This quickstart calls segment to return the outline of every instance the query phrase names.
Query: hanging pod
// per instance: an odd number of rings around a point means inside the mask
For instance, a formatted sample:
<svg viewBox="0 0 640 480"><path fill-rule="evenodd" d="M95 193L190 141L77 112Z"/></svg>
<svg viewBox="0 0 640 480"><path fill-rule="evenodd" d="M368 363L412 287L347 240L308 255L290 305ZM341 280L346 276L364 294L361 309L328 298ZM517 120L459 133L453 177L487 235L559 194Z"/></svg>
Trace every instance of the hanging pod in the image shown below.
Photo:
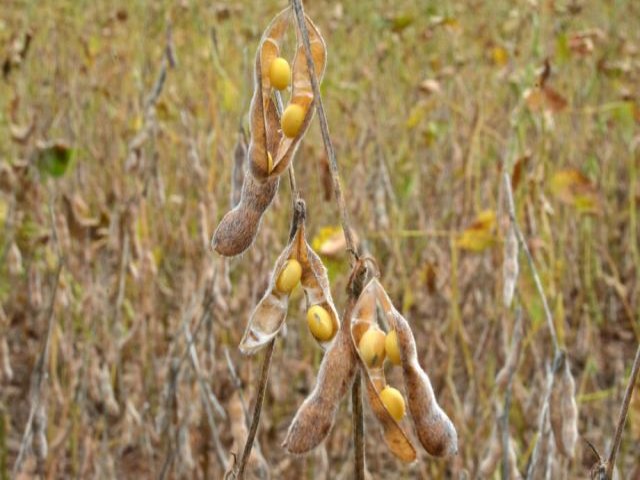
<svg viewBox="0 0 640 480"><path fill-rule="evenodd" d="M443 457L457 454L457 432L452 422L437 402L429 377L418 362L415 339L409 324L395 308L386 292L377 278L372 278L361 294L363 301L362 314L356 309L353 320L357 318L362 322L371 322L376 317L370 318L371 312L375 315L376 301L380 306L391 329L396 332L397 344L399 350L408 410L414 424L419 441L428 453L434 456ZM367 370L365 363L361 362L365 375L374 386L376 395L370 395L374 398L379 396L380 389L384 381L383 372ZM358 327L358 322L354 322L353 333L354 348L364 327ZM389 427L382 421L387 444L392 448L386 434Z"/></svg>
<svg viewBox="0 0 640 480"><path fill-rule="evenodd" d="M291 22L292 12L290 6L278 14L264 31L257 51L254 73L254 92L250 108L250 141L247 153L248 169L244 177L239 203L223 217L212 238L212 248L223 256L235 256L245 251L254 241L263 215L277 193L280 175L287 169L313 117L313 95L311 87L311 80L300 32L296 30L297 44L292 73L292 95L283 117L292 118L291 111L302 112L282 126L272 94L273 87L269 70L273 61L280 58L280 45ZM326 47L320 32L307 16L306 21L311 43L312 59L320 83L326 66ZM283 126L288 135L283 134Z"/></svg>
<svg viewBox="0 0 640 480"><path fill-rule="evenodd" d="M382 365L373 361L374 367L369 366L372 362L368 362L363 356L360 345L365 334L373 328L377 328L376 315L377 285L372 279L363 290L358 299L353 312L353 322L351 328L351 340L354 351L358 352L358 360L366 387L367 398L372 411L382 428L385 442L389 449L396 457L405 462L413 462L417 456L415 448L398 421L393 416L381 397L382 390L387 386Z"/></svg>
<svg viewBox="0 0 640 480"><path fill-rule="evenodd" d="M307 243L305 236L305 206L303 200L298 200L294 208L294 215L289 243L277 259L265 294L253 311L239 347L244 354L253 354L269 343L278 333L286 320L289 298L291 290L287 291L289 287L283 288L283 275L289 274L291 263L295 261L300 266L300 283L304 291L307 305L307 311L313 308L320 308L326 313L330 323L331 333L330 338L316 339L323 348L327 348L339 330L340 321L332 298L326 269L318 256Z"/></svg>

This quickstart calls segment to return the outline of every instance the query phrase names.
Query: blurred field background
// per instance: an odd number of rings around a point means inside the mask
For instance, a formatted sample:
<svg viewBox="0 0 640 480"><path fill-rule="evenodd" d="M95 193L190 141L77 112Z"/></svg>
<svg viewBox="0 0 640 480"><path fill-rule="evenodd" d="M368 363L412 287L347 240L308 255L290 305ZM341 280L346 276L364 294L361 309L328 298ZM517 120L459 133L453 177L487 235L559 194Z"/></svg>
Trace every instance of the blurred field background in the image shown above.
<svg viewBox="0 0 640 480"><path fill-rule="evenodd" d="M226 263L209 249L210 235L229 205L233 151L252 93L252 62L262 30L286 2L107 1L8 1L0 9L0 479L11 478L31 404L29 393L51 324L39 420L49 448L43 461L28 452L20 478L158 478L222 478L221 456L229 463L240 449L230 427L244 422L237 392L250 409L262 357L243 358L236 349L250 312L266 285L272 264L287 241L291 195L285 181L250 251ZM640 176L640 3L633 1L349 1L307 3L306 10L325 35L330 55L323 92L351 216L362 246L380 262L383 284L414 327L423 365L431 376L438 398L458 428L461 452L453 461L433 460L423 453L416 464L403 466L386 451L377 426L366 407L368 469L374 478L475 478L493 436L501 401L494 380L505 359L518 310L526 327L522 358L514 380L510 424L521 472L529 461L551 347L542 307L523 255L515 305L507 310L502 303L502 241L506 219L501 178L504 167L512 176L520 223L536 260L577 383L580 439L575 459L556 462L554 478L585 478L596 459L583 438L607 454L640 331ZM287 457L280 445L294 412L313 386L321 355L304 322L303 297L299 294L290 306L286 335L277 342L258 441L274 478L352 478L350 401L344 400L328 442L305 458ZM295 161L297 180L308 205L308 234L319 249L339 227L318 125L315 121ZM640 479L640 395L635 392L618 462L622 478ZM202 322L195 344L201 377L221 404L211 412L220 443L214 443L198 377L186 352L185 325L192 331ZM337 306L342 310L349 267L346 257L330 252L325 257ZM149 102L163 67L167 76L155 102ZM389 370L390 383L400 383L400 372ZM170 44L174 66L167 61L166 46Z"/></svg>

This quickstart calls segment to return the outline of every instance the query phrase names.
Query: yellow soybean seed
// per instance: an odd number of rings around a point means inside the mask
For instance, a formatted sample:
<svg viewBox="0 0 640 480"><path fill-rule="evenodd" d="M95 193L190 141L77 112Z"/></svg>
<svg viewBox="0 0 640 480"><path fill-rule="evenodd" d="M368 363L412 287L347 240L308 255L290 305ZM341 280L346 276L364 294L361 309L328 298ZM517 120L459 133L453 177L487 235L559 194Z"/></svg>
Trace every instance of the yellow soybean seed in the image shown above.
<svg viewBox="0 0 640 480"><path fill-rule="evenodd" d="M361 356L367 365L371 368L373 368L381 366L385 357L385 334L379 328L369 328L361 338L358 346Z"/></svg>
<svg viewBox="0 0 640 480"><path fill-rule="evenodd" d="M401 357L398 343L397 334L395 330L390 330L387 334L385 340L385 349L387 357L393 365L401 365Z"/></svg>
<svg viewBox="0 0 640 480"><path fill-rule="evenodd" d="M406 408L404 399L400 391L387 385L379 394L384 405L390 414L396 421L400 421L404 417Z"/></svg>
<svg viewBox="0 0 640 480"><path fill-rule="evenodd" d="M307 311L307 320L309 328L314 337L319 341L328 341L335 335L333 323L329 314L321 305L314 305Z"/></svg>
<svg viewBox="0 0 640 480"><path fill-rule="evenodd" d="M269 77L271 85L278 90L282 90L288 87L291 81L291 69L289 63L283 57L276 57L271 63L269 71Z"/></svg>
<svg viewBox="0 0 640 480"><path fill-rule="evenodd" d="M284 135L290 138L293 138L297 136L304 121L305 115L305 110L300 105L294 104L290 104L285 110L281 119L281 127Z"/></svg>
<svg viewBox="0 0 640 480"><path fill-rule="evenodd" d="M268 173L271 173L273 169L273 158L271 154L272 153L267 152L267 161Z"/></svg>
<svg viewBox="0 0 640 480"><path fill-rule="evenodd" d="M302 268L299 262L295 259L288 259L286 262L276 282L276 288L279 292L286 293L290 293L300 281L302 273Z"/></svg>

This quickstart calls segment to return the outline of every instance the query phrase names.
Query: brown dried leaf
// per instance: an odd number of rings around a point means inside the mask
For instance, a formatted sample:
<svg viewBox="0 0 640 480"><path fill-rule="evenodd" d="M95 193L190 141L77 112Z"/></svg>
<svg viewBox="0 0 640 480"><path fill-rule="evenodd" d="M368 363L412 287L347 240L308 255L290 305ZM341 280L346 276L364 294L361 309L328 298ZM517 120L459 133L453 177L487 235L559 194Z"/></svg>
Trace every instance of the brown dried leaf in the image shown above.
<svg viewBox="0 0 640 480"><path fill-rule="evenodd" d="M304 454L316 447L325 439L331 430L339 403L353 383L357 365L356 355L352 347L350 330L352 313L355 300L349 299L341 327L322 360L315 387L299 408L288 430L283 446L291 454Z"/></svg>
<svg viewBox="0 0 640 480"><path fill-rule="evenodd" d="M564 352L560 358L560 364L554 375L553 383L549 405L549 412L551 425L557 448L564 455L570 458L574 456L574 451L578 436L577 424L578 420L578 411L577 404L575 400L575 382L571 373L568 360Z"/></svg>

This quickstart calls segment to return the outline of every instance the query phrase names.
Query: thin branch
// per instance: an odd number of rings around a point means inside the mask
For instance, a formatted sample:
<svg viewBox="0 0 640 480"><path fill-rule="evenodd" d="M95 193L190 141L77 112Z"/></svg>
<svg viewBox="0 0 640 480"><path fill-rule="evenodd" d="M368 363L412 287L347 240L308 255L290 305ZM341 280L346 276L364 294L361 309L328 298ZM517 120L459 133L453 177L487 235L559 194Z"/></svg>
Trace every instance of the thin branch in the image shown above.
<svg viewBox="0 0 640 480"><path fill-rule="evenodd" d="M538 273L532 256L516 218L514 201L510 177L506 171L503 176L504 184L507 197L508 209L512 224L520 245L524 251L527 258L538 293L542 301L545 314L553 344L555 358L560 350L555 326L549 305Z"/></svg>
<svg viewBox="0 0 640 480"><path fill-rule="evenodd" d="M507 383L504 401L504 405L501 419L499 425L502 435L502 448L503 452L502 467L502 476L503 480L509 480L511 471L509 459L510 447L509 416L511 405L513 379L517 368L518 362L516 357L516 360L507 373ZM522 318L522 310L518 307L516 311L516 319L511 344L511 351L510 355L517 355L521 345L523 335Z"/></svg>
<svg viewBox="0 0 640 480"><path fill-rule="evenodd" d="M341 185L338 166L335 151L330 136L327 118L324 110L323 103L311 52L310 41L306 24L304 11L301 0L292 0L297 24L300 32L305 50L305 54L312 87L314 96L313 101L317 111L324 145L328 157L333 183L333 188L336 200L338 204L342 227L345 238L347 251L351 254L352 262L358 259L358 254L353 238Z"/></svg>
<svg viewBox="0 0 640 480"><path fill-rule="evenodd" d="M352 388L352 402L353 434L355 453L355 480L365 480L365 462L364 439L364 424L362 398L362 384L359 370L356 374Z"/></svg>
<svg viewBox="0 0 640 480"><path fill-rule="evenodd" d="M627 385L619 415L618 421L610 454L607 461L606 476L607 479L611 479L615 465L615 461L621 441L628 410L640 368L640 346L639 344L635 357L628 385Z"/></svg>
<svg viewBox="0 0 640 480"><path fill-rule="evenodd" d="M263 360L259 386L258 388L251 425L239 465L238 473L236 478L240 480L244 479L244 473L253 445L256 435L259 423L267 385L268 383L269 371L275 344L275 337L266 347L265 355Z"/></svg>

